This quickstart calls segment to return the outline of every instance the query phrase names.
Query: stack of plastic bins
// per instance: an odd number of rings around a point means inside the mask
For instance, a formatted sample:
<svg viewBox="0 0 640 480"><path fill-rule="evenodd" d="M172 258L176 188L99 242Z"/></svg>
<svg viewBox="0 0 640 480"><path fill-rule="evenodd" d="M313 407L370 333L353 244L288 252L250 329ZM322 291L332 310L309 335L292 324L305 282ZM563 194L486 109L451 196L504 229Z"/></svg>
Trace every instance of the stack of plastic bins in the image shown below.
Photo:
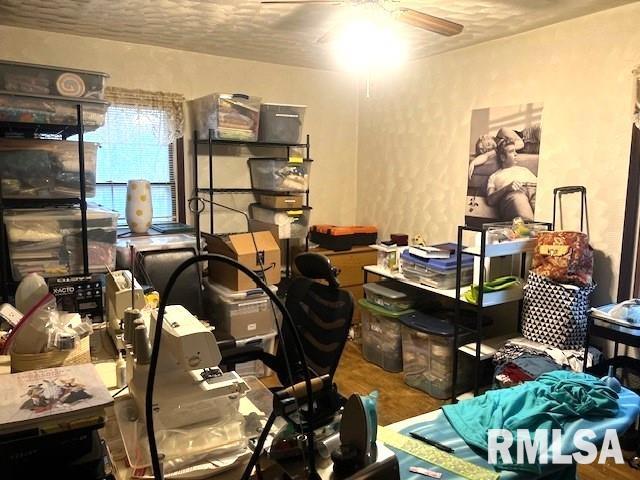
<svg viewBox="0 0 640 480"><path fill-rule="evenodd" d="M455 288L456 280L456 257L454 253L447 259L424 259L411 255L408 249L402 252L400 256L401 269L404 276L410 279L431 287L439 289L451 289ZM472 283L473 275L473 256L467 254L463 254L461 268L461 285L467 285Z"/></svg>
<svg viewBox="0 0 640 480"><path fill-rule="evenodd" d="M78 151L78 143L73 141L18 139L4 139L0 148L0 177L2 181L2 190L3 198L40 198L44 199L76 197L80 197L80 181ZM98 144L84 141L86 197L95 197L96 169L96 163Z"/></svg>
<svg viewBox="0 0 640 480"><path fill-rule="evenodd" d="M256 289L248 291L234 291L209 279L205 277L204 281L205 297L205 307L216 328L224 331L237 339L247 338L276 332L275 320L280 320L281 316L277 308L272 308L272 303L268 296L260 289ZM271 289L275 293L276 287L272 285Z"/></svg>
<svg viewBox="0 0 640 480"><path fill-rule="evenodd" d="M52 208L50 209L26 210L19 209L7 210L4 217L12 270L14 279L19 280L29 273L34 272L46 277L52 277L83 273L81 212L79 208ZM89 268L90 273L105 272L109 269L115 269L116 253L116 230L118 213L102 208L87 208L87 225Z"/></svg>
<svg viewBox="0 0 640 480"><path fill-rule="evenodd" d="M242 94L234 94L214 93L191 101L192 123L196 128L201 139L208 139L209 130L213 130L213 139L255 142L258 138L258 133L260 117L260 106L261 98Z"/></svg>
<svg viewBox="0 0 640 480"><path fill-rule="evenodd" d="M103 73L58 67L4 61L0 61L0 121L43 124L72 125L77 124L77 104L83 104L83 124L86 131L92 130L104 124L108 103L103 100L106 80L109 76Z"/></svg>
<svg viewBox="0 0 640 480"><path fill-rule="evenodd" d="M451 398L453 362L454 325L446 320L433 315L421 312L413 312L400 316L405 383L421 390L438 399L446 399ZM458 352L459 358L458 368L457 393L464 392L471 387L473 379L473 361L469 356ZM462 335L460 344L468 343L473 338Z"/></svg>
<svg viewBox="0 0 640 480"><path fill-rule="evenodd" d="M390 372L401 372L403 368L401 332L401 326L399 320L402 315L413 312L413 310L408 310L397 312L390 311L369 302L365 298L358 301L361 308L362 336L362 345L364 358Z"/></svg>

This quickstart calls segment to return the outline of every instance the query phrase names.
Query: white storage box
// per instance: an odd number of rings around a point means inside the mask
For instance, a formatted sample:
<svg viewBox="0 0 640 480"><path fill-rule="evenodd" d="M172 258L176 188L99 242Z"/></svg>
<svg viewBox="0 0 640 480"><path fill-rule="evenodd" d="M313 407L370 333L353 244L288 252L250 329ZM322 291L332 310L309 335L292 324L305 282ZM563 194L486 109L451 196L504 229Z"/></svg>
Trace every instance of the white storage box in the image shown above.
<svg viewBox="0 0 640 480"><path fill-rule="evenodd" d="M0 90L4 89L9 92L79 98L103 99L106 79L110 76L104 73L62 67L41 65L6 61L0 61Z"/></svg>
<svg viewBox="0 0 640 480"><path fill-rule="evenodd" d="M77 125L77 104L83 104L83 125L86 131L94 130L104 124L108 103L100 100L84 99L78 99L50 96L40 96L28 94L9 92L0 90L0 122L15 122L54 125Z"/></svg>
<svg viewBox="0 0 640 480"><path fill-rule="evenodd" d="M438 399L446 399L451 397L452 389L453 350L454 325L446 320L435 316L419 312L415 312L404 315L400 318L402 337L402 353L405 383L421 390ZM470 388L473 378L473 362L469 356L458 352L459 357L457 384L457 393L461 393ZM459 343L462 345L471 337L463 335Z"/></svg>
<svg viewBox="0 0 640 480"><path fill-rule="evenodd" d="M136 252L142 252L164 250L191 249L195 252L197 248L196 238L194 234L180 233L179 234L161 235L153 235L138 237L125 237L117 239L116 248L116 265L118 269L128 269L130 265L130 246L132 245ZM204 242L202 242L200 247L204 247Z"/></svg>
<svg viewBox="0 0 640 480"><path fill-rule="evenodd" d="M401 312L391 312L371 303L364 299L358 301L361 308L361 330L363 354L364 358L390 372L399 372L403 370L402 355L401 326L399 319L402 315L413 311L409 310Z"/></svg>
<svg viewBox="0 0 640 480"><path fill-rule="evenodd" d="M263 103L260 108L260 118L259 139L263 142L293 144L297 144L300 140L306 107L302 105L293 105L270 103Z"/></svg>
<svg viewBox="0 0 640 480"><path fill-rule="evenodd" d="M2 193L5 198L67 198L80 196L79 151L77 142L56 140L4 139L0 146L0 177L2 181ZM84 153L86 196L91 197L95 196L96 173L96 163L98 144L84 141Z"/></svg>
<svg viewBox="0 0 640 480"><path fill-rule="evenodd" d="M205 296L205 307L210 319L215 327L228 333L237 339L247 338L270 333L276 330L275 321L276 317L280 322L281 315L277 307L273 306L271 301L267 295L259 289L237 292L204 278ZM272 291L277 291L276 287L272 285ZM274 309L277 314L274 318Z"/></svg>
<svg viewBox="0 0 640 480"><path fill-rule="evenodd" d="M213 139L255 142L258 138L258 132L260 117L260 106L261 98L240 94L230 94L214 93L191 101L192 122L198 132L199 138L208 140L209 130L213 130Z"/></svg>
<svg viewBox="0 0 640 480"><path fill-rule="evenodd" d="M277 225L278 229L278 236L280 239L305 238L308 231L311 207L304 206L298 209L290 210L264 208L257 204L251 204L249 209L250 217L255 220L270 224Z"/></svg>
<svg viewBox="0 0 640 480"><path fill-rule="evenodd" d="M281 192L298 192L303 193L307 191L309 187L309 179L312 160L306 159L302 162L300 158L293 161L287 158L278 158L270 157L268 158L250 158L248 161L250 167L251 183L253 189Z"/></svg>
<svg viewBox="0 0 640 480"><path fill-rule="evenodd" d="M381 282L379 283L368 283L363 286L366 300L387 310L394 312L404 311L413 307L414 300L414 296L406 293L398 289L394 289L395 283L387 282Z"/></svg>
<svg viewBox="0 0 640 480"><path fill-rule="evenodd" d="M276 340L277 334L274 332L263 335L255 336L235 341L238 347L247 346L257 346L262 348L266 353L275 354L276 350ZM241 377L253 376L260 378L272 375L272 370L267 367L262 361L258 360L236 364L234 369Z"/></svg>
<svg viewBox="0 0 640 480"><path fill-rule="evenodd" d="M46 277L52 277L83 273L81 213L79 208L53 208L38 210L7 210L4 218L12 270L14 279L19 280L28 273L34 272ZM87 208L89 269L90 273L106 272L108 268L115 269L117 212L99 208Z"/></svg>

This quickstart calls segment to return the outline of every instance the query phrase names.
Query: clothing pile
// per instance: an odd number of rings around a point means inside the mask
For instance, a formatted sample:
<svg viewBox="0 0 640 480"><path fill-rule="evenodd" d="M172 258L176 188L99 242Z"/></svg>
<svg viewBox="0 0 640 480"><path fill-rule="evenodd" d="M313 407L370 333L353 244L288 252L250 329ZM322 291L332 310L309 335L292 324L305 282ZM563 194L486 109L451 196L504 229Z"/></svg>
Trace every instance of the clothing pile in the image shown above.
<svg viewBox="0 0 640 480"><path fill-rule="evenodd" d="M581 372L584 358L584 349L570 349L564 350L548 345L529 340L523 337L519 337L510 340L495 353L493 361L496 366L496 373L495 380L500 386L507 387L535 379L544 373L556 370L567 369ZM587 356L587 367L596 364L600 361L601 352L594 347L590 347Z"/></svg>

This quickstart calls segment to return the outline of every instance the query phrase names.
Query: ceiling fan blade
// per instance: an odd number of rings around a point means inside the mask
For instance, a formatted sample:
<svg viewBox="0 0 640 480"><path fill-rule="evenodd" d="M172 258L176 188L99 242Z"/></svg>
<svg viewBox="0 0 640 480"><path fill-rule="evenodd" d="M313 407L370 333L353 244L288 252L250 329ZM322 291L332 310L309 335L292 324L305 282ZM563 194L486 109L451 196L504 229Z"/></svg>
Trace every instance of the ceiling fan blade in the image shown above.
<svg viewBox="0 0 640 480"><path fill-rule="evenodd" d="M280 4L284 5L288 4L297 5L302 5L306 4L315 5L339 5L345 2L342 0L292 0L288 1L284 0L266 0L259 3L264 4L273 4L275 5Z"/></svg>
<svg viewBox="0 0 640 480"><path fill-rule="evenodd" d="M438 17L433 16L408 8L401 8L393 12L393 18L401 22L436 33L447 36L453 36L461 33L464 27L457 23Z"/></svg>

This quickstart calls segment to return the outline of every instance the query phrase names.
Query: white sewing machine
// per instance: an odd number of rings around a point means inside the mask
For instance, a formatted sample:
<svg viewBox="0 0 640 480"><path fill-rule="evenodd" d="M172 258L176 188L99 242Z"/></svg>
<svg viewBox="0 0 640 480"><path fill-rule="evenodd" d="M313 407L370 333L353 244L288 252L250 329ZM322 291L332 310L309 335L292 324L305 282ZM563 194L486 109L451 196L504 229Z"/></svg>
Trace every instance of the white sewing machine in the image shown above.
<svg viewBox="0 0 640 480"><path fill-rule="evenodd" d="M245 381L235 372L222 372L217 366L222 358L213 333L183 307L179 305L166 307L153 395L154 401L154 421L159 429L176 429L203 422L210 424L222 421L238 414L240 398L250 389ZM140 352L140 347L129 348L127 353L128 373L128 385L138 410L139 418L144 418L146 388L149 368L148 361L148 352ZM152 344L157 312L145 321L146 330L150 333Z"/></svg>
<svg viewBox="0 0 640 480"><path fill-rule="evenodd" d="M145 305L145 300L142 288L136 280L132 280L131 272L126 270L119 270L108 273L106 277L106 295L108 330L115 342L116 340L116 335L122 333L120 323L123 318L125 309L131 307L131 308L142 309ZM115 344L120 350L122 345ZM131 292L133 282L133 298Z"/></svg>

